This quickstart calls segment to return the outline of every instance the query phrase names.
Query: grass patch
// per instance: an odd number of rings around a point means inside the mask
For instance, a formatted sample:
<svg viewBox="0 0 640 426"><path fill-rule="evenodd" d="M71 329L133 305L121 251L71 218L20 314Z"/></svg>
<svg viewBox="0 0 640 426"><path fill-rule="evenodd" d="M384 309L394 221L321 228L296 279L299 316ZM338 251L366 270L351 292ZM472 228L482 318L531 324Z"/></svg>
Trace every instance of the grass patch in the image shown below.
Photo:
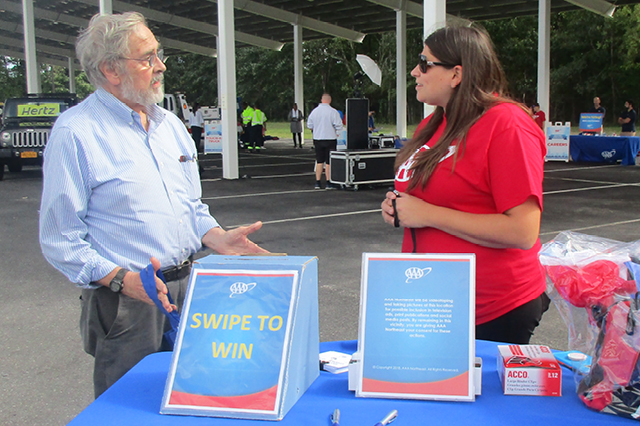
<svg viewBox="0 0 640 426"><path fill-rule="evenodd" d="M290 131L290 122L272 122L268 121L266 124L267 128L265 134L283 139L292 139L292 135ZM386 135L391 134L396 135L396 124L386 124L382 123L378 124L379 132L374 133L377 134L382 133ZM305 121L304 136L304 140L312 140L312 133L310 129L306 128L306 123ZM408 125L407 136L411 137L419 124Z"/></svg>

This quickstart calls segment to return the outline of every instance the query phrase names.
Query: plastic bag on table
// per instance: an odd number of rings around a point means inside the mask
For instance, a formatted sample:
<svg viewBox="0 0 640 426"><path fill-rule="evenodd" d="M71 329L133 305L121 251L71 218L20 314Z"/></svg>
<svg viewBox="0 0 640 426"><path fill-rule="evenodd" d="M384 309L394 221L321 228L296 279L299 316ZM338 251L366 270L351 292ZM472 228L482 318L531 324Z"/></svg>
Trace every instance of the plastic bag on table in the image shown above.
<svg viewBox="0 0 640 426"><path fill-rule="evenodd" d="M637 291L635 282L629 280L630 276L625 263L640 256L640 241L629 243L568 231L561 233L543 246L540 255L540 260L546 271L547 279L547 293L558 310L567 327L569 338L568 345L569 349L592 354L599 329L594 321L594 310L606 310L614 301L614 295L627 296Z"/></svg>
<svg viewBox="0 0 640 426"><path fill-rule="evenodd" d="M636 298L640 287L640 241L627 243L571 232L564 232L543 246L539 258L547 273L547 292L559 311L569 330L569 348L592 356L591 368L577 367L575 377L579 396L588 407L600 411L636 419L640 417L640 369L637 364L640 351L640 316L638 312L640 304Z"/></svg>

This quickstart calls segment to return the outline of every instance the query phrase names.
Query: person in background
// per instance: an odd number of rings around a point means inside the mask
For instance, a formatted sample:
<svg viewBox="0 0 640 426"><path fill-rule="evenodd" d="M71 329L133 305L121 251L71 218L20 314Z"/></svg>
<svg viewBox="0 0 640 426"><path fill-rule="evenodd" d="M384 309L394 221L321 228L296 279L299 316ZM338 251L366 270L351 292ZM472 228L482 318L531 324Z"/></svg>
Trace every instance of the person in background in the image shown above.
<svg viewBox="0 0 640 426"><path fill-rule="evenodd" d="M606 114L606 109L601 105L601 101L599 97L594 97L593 101L593 105L589 110L588 112L593 113L602 113L603 115L603 121Z"/></svg>
<svg viewBox="0 0 640 426"><path fill-rule="evenodd" d="M80 326L85 351L94 357L94 393L96 398L147 355L170 348L163 338L164 331L171 328L165 316L153 303L143 287L139 271L151 264L154 271L162 270L166 283L156 277L155 284L158 298L168 312L181 308L186 294L193 256L204 246L222 254L230 255L268 252L246 238L262 226L261 222L225 231L209 213L209 207L202 202L196 149L184 125L178 117L155 104L164 98L163 74L166 69L161 48L142 15L135 11L122 14L95 15L77 38L76 51L83 68L96 91L79 104L60 115L53 128L44 153L43 182L39 230L41 248L46 259L72 282L82 288ZM168 290L176 302L175 306L168 301Z"/></svg>
<svg viewBox="0 0 640 426"><path fill-rule="evenodd" d="M298 109L297 103L294 103L293 106L288 115L288 120L290 123L290 129L293 136L293 140L294 148L297 148L296 142L296 138L298 139L298 143L300 148L302 148L304 143L302 137L303 128L302 127L302 120L304 119L304 115L302 111Z"/></svg>
<svg viewBox="0 0 640 426"><path fill-rule="evenodd" d="M374 117L375 111L369 111L368 114L368 132L370 133L374 133L372 132L376 131L374 120Z"/></svg>
<svg viewBox="0 0 640 426"><path fill-rule="evenodd" d="M264 149L264 132L266 129L266 124L267 118L265 114L259 109L259 104L254 102L253 114L251 118L251 128L250 132L251 138L250 140L251 142L248 149L253 149L254 152L258 152L259 150Z"/></svg>
<svg viewBox="0 0 640 426"><path fill-rule="evenodd" d="M544 133L545 129L544 124L545 124L546 118L545 113L540 109L540 105L537 102L532 105L533 117L534 120L543 131Z"/></svg>
<svg viewBox="0 0 640 426"><path fill-rule="evenodd" d="M636 124L637 115L633 107L633 102L630 100L626 100L624 106L625 104L625 109L621 112L617 122L622 125L621 129L620 136L636 136Z"/></svg>
<svg viewBox="0 0 640 426"><path fill-rule="evenodd" d="M307 120L307 127L313 131L313 141L316 152L316 159L315 172L316 180L315 189L318 190L322 189L321 181L323 169L325 173L326 183L326 189L330 190L338 188L330 182L330 151L337 151L337 138L339 133L343 128L342 120L337 110L331 107L331 97L328 93L324 93L320 104L312 111Z"/></svg>
<svg viewBox="0 0 640 426"><path fill-rule="evenodd" d="M507 81L488 34L477 27L444 27L428 36L418 64L411 72L416 81L417 100L436 107L434 112L422 121L411 140L399 151L396 161L395 192L388 192L381 205L383 219L388 225L405 227L402 253L476 253L476 338L518 344L528 343L550 301L545 292L545 275L537 256L541 246L538 238L542 206L542 186L544 159L546 152L545 135L530 117L527 107L507 97Z"/></svg>
<svg viewBox="0 0 640 426"><path fill-rule="evenodd" d="M202 139L202 135L204 128L204 120L202 114L200 110L200 106L198 102L196 102L193 107L193 109L190 114L189 120L192 138L195 144L196 151L200 151L200 144Z"/></svg>
<svg viewBox="0 0 640 426"><path fill-rule="evenodd" d="M253 150L253 147L251 143L251 123L253 116L254 109L246 102L243 102L243 110L241 115L242 121L243 132L241 138L244 146L249 150Z"/></svg>

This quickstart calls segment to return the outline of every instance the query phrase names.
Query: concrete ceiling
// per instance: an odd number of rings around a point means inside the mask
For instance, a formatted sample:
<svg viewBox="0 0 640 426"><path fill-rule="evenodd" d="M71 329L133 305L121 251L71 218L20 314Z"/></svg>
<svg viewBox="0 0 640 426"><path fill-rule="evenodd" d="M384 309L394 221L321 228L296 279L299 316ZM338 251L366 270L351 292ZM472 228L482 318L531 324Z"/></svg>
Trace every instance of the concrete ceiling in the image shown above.
<svg viewBox="0 0 640 426"><path fill-rule="evenodd" d="M336 36L359 42L367 34L396 30L394 9L406 2L407 14L407 28L422 28L422 3L395 0L235 0L235 35L237 46L257 46L277 50L285 43L293 41L293 23L303 27L303 40L311 40ZM145 15L152 30L160 40L167 54L172 55L187 52L211 56L216 53L217 5L216 0L113 0L113 12L137 11ZM38 58L40 62L65 63L67 55L73 55L76 34L99 9L99 0L34 0L35 23ZM447 15L475 21L497 19L538 14L538 0L447 0ZM15 56L22 54L22 4L20 0L0 0L0 54ZM563 0L551 0L552 12L574 10L579 8ZM616 5L638 3L633 0L619 0Z"/></svg>

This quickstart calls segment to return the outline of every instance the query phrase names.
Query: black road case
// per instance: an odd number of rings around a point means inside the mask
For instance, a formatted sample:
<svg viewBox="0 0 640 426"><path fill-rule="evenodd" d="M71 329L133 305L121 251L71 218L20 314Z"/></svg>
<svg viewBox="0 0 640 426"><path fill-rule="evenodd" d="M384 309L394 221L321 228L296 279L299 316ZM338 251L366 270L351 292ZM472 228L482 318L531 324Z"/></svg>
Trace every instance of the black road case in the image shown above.
<svg viewBox="0 0 640 426"><path fill-rule="evenodd" d="M396 155L398 151L394 149L380 149L376 150L356 150L334 151L330 155L330 169L331 173L330 182L337 184L341 184L349 187L353 186L357 190L359 184L373 184L390 183L394 181L394 163Z"/></svg>

